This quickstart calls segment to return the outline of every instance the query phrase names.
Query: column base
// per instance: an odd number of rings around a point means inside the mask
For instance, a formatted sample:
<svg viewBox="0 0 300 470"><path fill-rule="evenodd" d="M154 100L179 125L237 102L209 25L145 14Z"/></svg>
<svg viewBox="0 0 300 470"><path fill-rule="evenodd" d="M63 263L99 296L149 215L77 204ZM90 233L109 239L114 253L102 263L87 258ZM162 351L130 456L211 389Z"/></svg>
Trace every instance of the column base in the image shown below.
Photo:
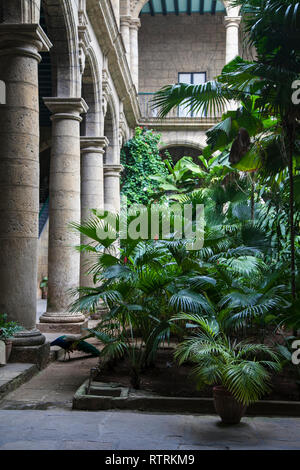
<svg viewBox="0 0 300 470"><path fill-rule="evenodd" d="M27 363L36 364L40 370L47 366L49 362L50 348L50 343L48 342L41 345L35 346L13 346L11 354L9 359L9 363Z"/></svg>
<svg viewBox="0 0 300 470"><path fill-rule="evenodd" d="M40 318L40 323L76 323L84 322L86 320L86 316L81 313L77 313L57 312L44 312Z"/></svg>
<svg viewBox="0 0 300 470"><path fill-rule="evenodd" d="M46 340L45 336L41 334L40 330L36 328L35 328L31 330L23 330L15 334L13 338L12 339L13 347L26 347L39 346L44 344Z"/></svg>
<svg viewBox="0 0 300 470"><path fill-rule="evenodd" d="M84 315L80 313L76 314L61 313L51 312L46 312L39 318L40 322L36 325L40 332L47 333L56 333L54 332L80 334L84 328L88 328L88 321Z"/></svg>
<svg viewBox="0 0 300 470"><path fill-rule="evenodd" d="M43 333L56 333L67 334L65 333L79 334L84 333L84 329L89 327L88 326L88 320L83 321L85 322L75 323L39 323L37 324L37 328Z"/></svg>

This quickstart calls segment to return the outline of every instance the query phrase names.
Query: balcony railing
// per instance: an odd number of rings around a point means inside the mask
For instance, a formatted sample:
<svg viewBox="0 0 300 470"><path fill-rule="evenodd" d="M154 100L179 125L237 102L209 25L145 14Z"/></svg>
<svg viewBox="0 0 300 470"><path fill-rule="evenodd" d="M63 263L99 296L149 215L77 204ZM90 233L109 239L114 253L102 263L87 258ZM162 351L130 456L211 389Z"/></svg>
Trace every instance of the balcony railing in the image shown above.
<svg viewBox="0 0 300 470"><path fill-rule="evenodd" d="M153 103L151 102L154 96L154 93L139 92L139 102L141 113L142 118L158 118L158 113L159 115L158 109L153 108ZM210 113L201 112L196 114L192 112L187 108L181 106L177 106L179 107L174 108L168 113L167 118L216 118L221 116L221 112L217 115L210 115Z"/></svg>

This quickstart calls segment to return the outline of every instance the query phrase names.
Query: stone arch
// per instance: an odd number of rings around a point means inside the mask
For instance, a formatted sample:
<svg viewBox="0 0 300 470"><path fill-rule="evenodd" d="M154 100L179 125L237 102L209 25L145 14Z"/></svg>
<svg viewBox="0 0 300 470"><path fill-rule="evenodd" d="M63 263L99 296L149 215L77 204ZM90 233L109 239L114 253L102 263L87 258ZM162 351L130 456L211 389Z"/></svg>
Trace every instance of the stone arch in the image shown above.
<svg viewBox="0 0 300 470"><path fill-rule="evenodd" d="M107 138L109 142L108 146L106 149L104 156L104 163L108 165L115 164L119 164L120 157L119 152L119 144L118 140L119 136L118 134L117 117L116 112L113 101L111 95L107 101L107 110L105 115L104 124L104 134Z"/></svg>
<svg viewBox="0 0 300 470"><path fill-rule="evenodd" d="M168 150L171 156L174 163L175 163L184 156L190 156L195 163L199 163L198 156L202 154L202 151L205 146L205 135L199 134L188 135L178 132L175 134L163 134L161 142L159 146L160 151L160 155L165 158L164 150Z"/></svg>
<svg viewBox="0 0 300 470"><path fill-rule="evenodd" d="M53 46L50 52L52 65L52 92L53 96L66 97L80 97L81 89L79 63L79 57L78 36L72 0L42 0L42 4L45 15L45 20L47 27L47 32Z"/></svg>
<svg viewBox="0 0 300 470"><path fill-rule="evenodd" d="M120 13L120 0L111 0L113 11L114 9L115 19L116 17L116 21L119 25Z"/></svg>
<svg viewBox="0 0 300 470"><path fill-rule="evenodd" d="M100 135L100 107L101 99L100 88L101 84L100 79L99 68L95 54L93 50L89 49L87 52L86 57L84 71L82 77L82 97L86 102L89 108L87 113L83 115L83 120L81 124L81 135L86 136L96 136Z"/></svg>
<svg viewBox="0 0 300 470"><path fill-rule="evenodd" d="M193 161L197 164L199 164L199 160L198 156L202 154L202 150L201 149L189 146L182 146L176 145L169 147L165 147L161 149L160 154L163 159L167 157L165 151L168 151L168 153L171 157L172 160L174 164L176 163L182 158L187 156L192 158Z"/></svg>
<svg viewBox="0 0 300 470"><path fill-rule="evenodd" d="M188 147L192 148L201 152L205 146L205 135L195 136L176 136L176 137L165 135L167 136L163 136L162 140L159 146L159 149L162 150L167 148L176 147Z"/></svg>

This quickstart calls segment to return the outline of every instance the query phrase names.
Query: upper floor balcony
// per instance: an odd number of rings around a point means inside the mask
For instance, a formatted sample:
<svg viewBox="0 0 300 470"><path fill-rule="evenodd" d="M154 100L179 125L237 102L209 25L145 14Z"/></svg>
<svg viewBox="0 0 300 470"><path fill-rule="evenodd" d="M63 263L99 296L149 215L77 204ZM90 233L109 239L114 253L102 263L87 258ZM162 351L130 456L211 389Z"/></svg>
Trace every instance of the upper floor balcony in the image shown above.
<svg viewBox="0 0 300 470"><path fill-rule="evenodd" d="M184 120L189 119L191 124L194 121L200 122L198 121L200 120L204 122L213 121L221 117L222 113L216 113L212 114L207 111L197 112L197 113L191 110L183 105L172 109L168 114L165 119L171 119L173 122L175 118L181 121ZM138 95L139 99L139 103L141 114L142 120L160 120L159 113L159 109L155 108L153 104L153 99L155 94L152 92L140 92Z"/></svg>

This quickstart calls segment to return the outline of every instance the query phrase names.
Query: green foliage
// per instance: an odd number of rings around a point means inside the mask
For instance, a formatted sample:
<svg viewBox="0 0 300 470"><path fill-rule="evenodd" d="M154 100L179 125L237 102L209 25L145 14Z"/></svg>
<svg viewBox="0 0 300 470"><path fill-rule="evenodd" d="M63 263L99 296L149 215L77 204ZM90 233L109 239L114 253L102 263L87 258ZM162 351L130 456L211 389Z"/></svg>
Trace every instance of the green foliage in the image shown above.
<svg viewBox="0 0 300 470"><path fill-rule="evenodd" d="M246 405L256 401L264 394L270 390L270 372L276 372L280 370L279 356L269 347L263 344L258 344L233 341L224 333L215 319L210 320L196 314L183 314L173 317L173 320L185 321L188 329L193 329L194 333L178 346L175 355L181 365L184 361L190 361L194 363L193 374L196 378L199 389L205 385L222 385L240 402Z"/></svg>
<svg viewBox="0 0 300 470"><path fill-rule="evenodd" d="M41 289L44 288L48 287L48 277L43 277L42 281L40 283L40 287Z"/></svg>
<svg viewBox="0 0 300 470"><path fill-rule="evenodd" d="M262 327L277 320L276 316L289 306L286 286L279 281L280 273L276 277L267 274L268 268L264 262L264 253L267 243L261 236L259 230L248 219L240 218L240 210L228 210L229 216L221 211L218 217L207 218L203 248L191 251L187 250L187 240L133 240L129 238L122 240L122 245L116 245L114 238L102 240L99 236L99 228L105 221L99 214L82 225L72 224L74 228L90 238L90 244L78 246L79 251L86 251L91 257L88 273L94 276L95 287L77 289L72 293L78 297L69 309L74 312L96 308L99 302L104 302L109 311L95 329L91 330L90 334L97 337L104 345L101 356L118 357L125 354L130 358L132 383L135 388L139 386L139 379L141 371L155 360L157 348L170 338L172 332L180 333L172 319L175 312L202 315L208 320L216 319L224 330L233 335L241 328L245 331L254 325ZM250 240L251 246L245 244L245 240ZM116 236L118 236L118 223L116 223ZM212 199L209 207L215 207ZM254 245L257 240L260 248Z"/></svg>
<svg viewBox="0 0 300 470"><path fill-rule="evenodd" d="M269 262L278 269L285 263L284 276L290 278L290 288L293 312L289 318L294 318L295 329L299 322L299 312L296 320L296 306L300 283L299 258L299 176L300 108L298 104L293 102L292 95L300 73L300 27L299 4L296 0L236 0L233 4L240 5L249 45L257 50L256 59L250 62L237 57L225 66L220 74L214 81L199 85L176 84L167 86L157 92L153 102L159 109L159 113L162 118L173 108L179 105L187 105L195 110L207 110L212 114L224 112L226 104L235 101L238 109L224 113L219 123L207 132L207 146L203 151L203 156L208 159L217 151L222 152L218 157L219 162L231 162L231 168L250 173L251 187L248 193L253 221L258 214L257 223L270 241L268 257ZM241 137L241 129L250 139L245 144ZM289 269L285 262L289 261Z"/></svg>
<svg viewBox="0 0 300 470"><path fill-rule="evenodd" d="M159 153L159 147L160 135L154 135L152 131L137 127L133 138L128 141L123 147L121 151L121 163L124 167L121 179L121 194L125 195L128 199L128 204L136 203L147 204L150 198L155 195L158 185L150 176L158 173L162 175L167 174L166 168Z"/></svg>
<svg viewBox="0 0 300 470"><path fill-rule="evenodd" d="M4 341L13 337L14 334L24 329L22 326L18 325L18 323L14 321L7 321L7 314L0 314L0 340Z"/></svg>

